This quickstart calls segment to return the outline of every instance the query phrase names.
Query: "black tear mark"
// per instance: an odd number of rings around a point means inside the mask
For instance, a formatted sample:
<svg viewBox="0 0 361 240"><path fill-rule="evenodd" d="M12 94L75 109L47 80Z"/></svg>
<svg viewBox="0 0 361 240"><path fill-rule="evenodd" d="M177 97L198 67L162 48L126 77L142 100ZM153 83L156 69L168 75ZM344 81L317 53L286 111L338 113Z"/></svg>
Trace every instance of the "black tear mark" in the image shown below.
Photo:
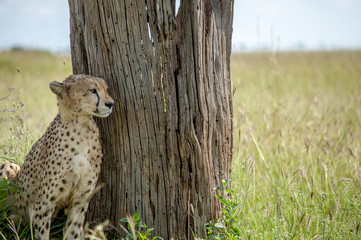
<svg viewBox="0 0 361 240"><path fill-rule="evenodd" d="M100 98L97 91L95 91L95 93L98 99L97 102L96 107L98 108L100 100Z"/></svg>

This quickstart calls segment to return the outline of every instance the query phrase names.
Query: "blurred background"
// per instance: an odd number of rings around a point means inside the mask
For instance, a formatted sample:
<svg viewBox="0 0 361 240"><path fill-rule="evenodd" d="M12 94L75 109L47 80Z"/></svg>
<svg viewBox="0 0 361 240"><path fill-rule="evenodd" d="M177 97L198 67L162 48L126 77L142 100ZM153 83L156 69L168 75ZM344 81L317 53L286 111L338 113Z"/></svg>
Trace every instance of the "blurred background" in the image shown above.
<svg viewBox="0 0 361 240"><path fill-rule="evenodd" d="M246 51L268 51L279 50L283 51L296 50L322 50L345 49L361 49L361 33L360 29L361 19L361 0L320 0L316 1L308 0L256 0L252 1L240 0L235 0L234 9L233 36L233 52ZM54 53L69 53L69 14L67 1L61 0L48 1L44 0L0 0L0 28L2 32L0 39L0 51L16 47L48 50Z"/></svg>

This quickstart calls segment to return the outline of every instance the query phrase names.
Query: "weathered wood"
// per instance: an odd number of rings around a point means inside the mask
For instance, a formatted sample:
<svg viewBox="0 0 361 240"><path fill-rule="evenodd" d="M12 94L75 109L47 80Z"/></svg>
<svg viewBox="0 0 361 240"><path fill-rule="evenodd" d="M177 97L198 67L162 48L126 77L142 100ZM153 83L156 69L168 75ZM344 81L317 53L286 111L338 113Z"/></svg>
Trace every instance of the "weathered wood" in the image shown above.
<svg viewBox="0 0 361 240"><path fill-rule="evenodd" d="M167 1L147 0L143 1L125 0L69 0L71 20L71 50L74 73L84 73L104 78L108 82L110 95L115 99L114 112L109 118L97 121L101 132L104 155L100 180L107 184L92 200L88 213L88 220L110 219L116 227L118 221L128 213L134 213L139 210L143 221L149 226L155 228L155 234L164 238L190 239L194 235L205 236L203 224L218 215L219 204L214 197L214 187L220 184L220 180L230 178L232 151L232 102L229 65L231 46L233 0L182 0L176 17L174 0Z"/></svg>

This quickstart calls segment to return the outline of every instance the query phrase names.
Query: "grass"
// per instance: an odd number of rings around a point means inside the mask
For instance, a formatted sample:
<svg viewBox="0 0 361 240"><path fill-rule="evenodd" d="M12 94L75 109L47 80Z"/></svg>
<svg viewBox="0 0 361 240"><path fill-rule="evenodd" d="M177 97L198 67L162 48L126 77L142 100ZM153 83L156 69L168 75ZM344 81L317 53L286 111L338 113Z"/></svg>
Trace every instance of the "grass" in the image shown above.
<svg viewBox="0 0 361 240"><path fill-rule="evenodd" d="M232 212L232 216L223 215L223 220L232 221L232 229L243 239L361 239L360 227L361 217L361 167L360 163L361 133L361 51L337 51L333 52L255 53L234 54L231 59L234 113L234 158L232 172L232 198L228 200L226 195L219 195L227 205L224 209L224 214L235 206L238 210ZM53 56L47 53L28 51L24 52L0 52L0 136L0 158L22 161L36 139L40 136L57 112L55 96L49 91L48 85L50 81L61 81L71 73L70 58Z"/></svg>
<svg viewBox="0 0 361 240"><path fill-rule="evenodd" d="M19 162L23 162L33 143L40 137L57 113L56 100L55 95L50 91L48 86L51 81L62 81L67 76L71 74L71 64L70 57L66 57L54 56L47 52L33 51L10 51L10 52L0 52L0 80L1 84L0 93L0 160L8 159Z"/></svg>
<svg viewBox="0 0 361 240"><path fill-rule="evenodd" d="M232 81L235 92L233 99L234 107L234 135L235 143L232 179L235 196L241 204L239 228L243 231L243 238L258 239L361 239L359 229L361 218L361 201L360 187L361 167L360 163L361 115L361 51L353 52L319 52L267 54L243 54L231 56Z"/></svg>

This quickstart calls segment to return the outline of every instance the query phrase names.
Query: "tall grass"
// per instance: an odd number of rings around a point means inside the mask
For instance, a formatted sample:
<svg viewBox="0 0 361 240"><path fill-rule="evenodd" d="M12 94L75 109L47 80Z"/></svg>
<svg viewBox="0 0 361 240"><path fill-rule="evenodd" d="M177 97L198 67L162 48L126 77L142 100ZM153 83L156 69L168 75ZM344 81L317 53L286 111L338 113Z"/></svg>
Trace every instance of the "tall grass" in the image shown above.
<svg viewBox="0 0 361 240"><path fill-rule="evenodd" d="M234 158L232 172L232 200L224 200L229 206L238 208L227 220L233 220L232 226L242 239L361 239L360 229L361 215L361 167L360 163L361 133L361 51L340 52L270 53L233 54L231 58L231 73L234 92L233 100L234 108ZM61 81L71 73L70 58L54 56L43 52L25 51L27 52L0 52L0 160L9 159L22 162L34 141L40 136L55 115L57 110L55 97L48 88L49 81Z"/></svg>
<svg viewBox="0 0 361 240"><path fill-rule="evenodd" d="M51 55L50 53L37 51L10 51L10 52L0 52L0 155L0 162L6 159L22 162L30 149L31 145L39 138L45 130L46 126L50 123L57 113L56 99L54 94L50 91L48 86L51 81L61 81L67 76L71 74L71 64L69 56L64 57Z"/></svg>
<svg viewBox="0 0 361 240"><path fill-rule="evenodd" d="M310 239L314 238L347 239L361 238L359 231L361 216L361 201L360 187L361 167L360 163L361 133L361 52L320 52L265 54L267 53L233 55L231 63L233 85L235 92L233 97L234 109L234 134L235 144L232 174L233 189L241 203L240 226L245 238L268 239Z"/></svg>

